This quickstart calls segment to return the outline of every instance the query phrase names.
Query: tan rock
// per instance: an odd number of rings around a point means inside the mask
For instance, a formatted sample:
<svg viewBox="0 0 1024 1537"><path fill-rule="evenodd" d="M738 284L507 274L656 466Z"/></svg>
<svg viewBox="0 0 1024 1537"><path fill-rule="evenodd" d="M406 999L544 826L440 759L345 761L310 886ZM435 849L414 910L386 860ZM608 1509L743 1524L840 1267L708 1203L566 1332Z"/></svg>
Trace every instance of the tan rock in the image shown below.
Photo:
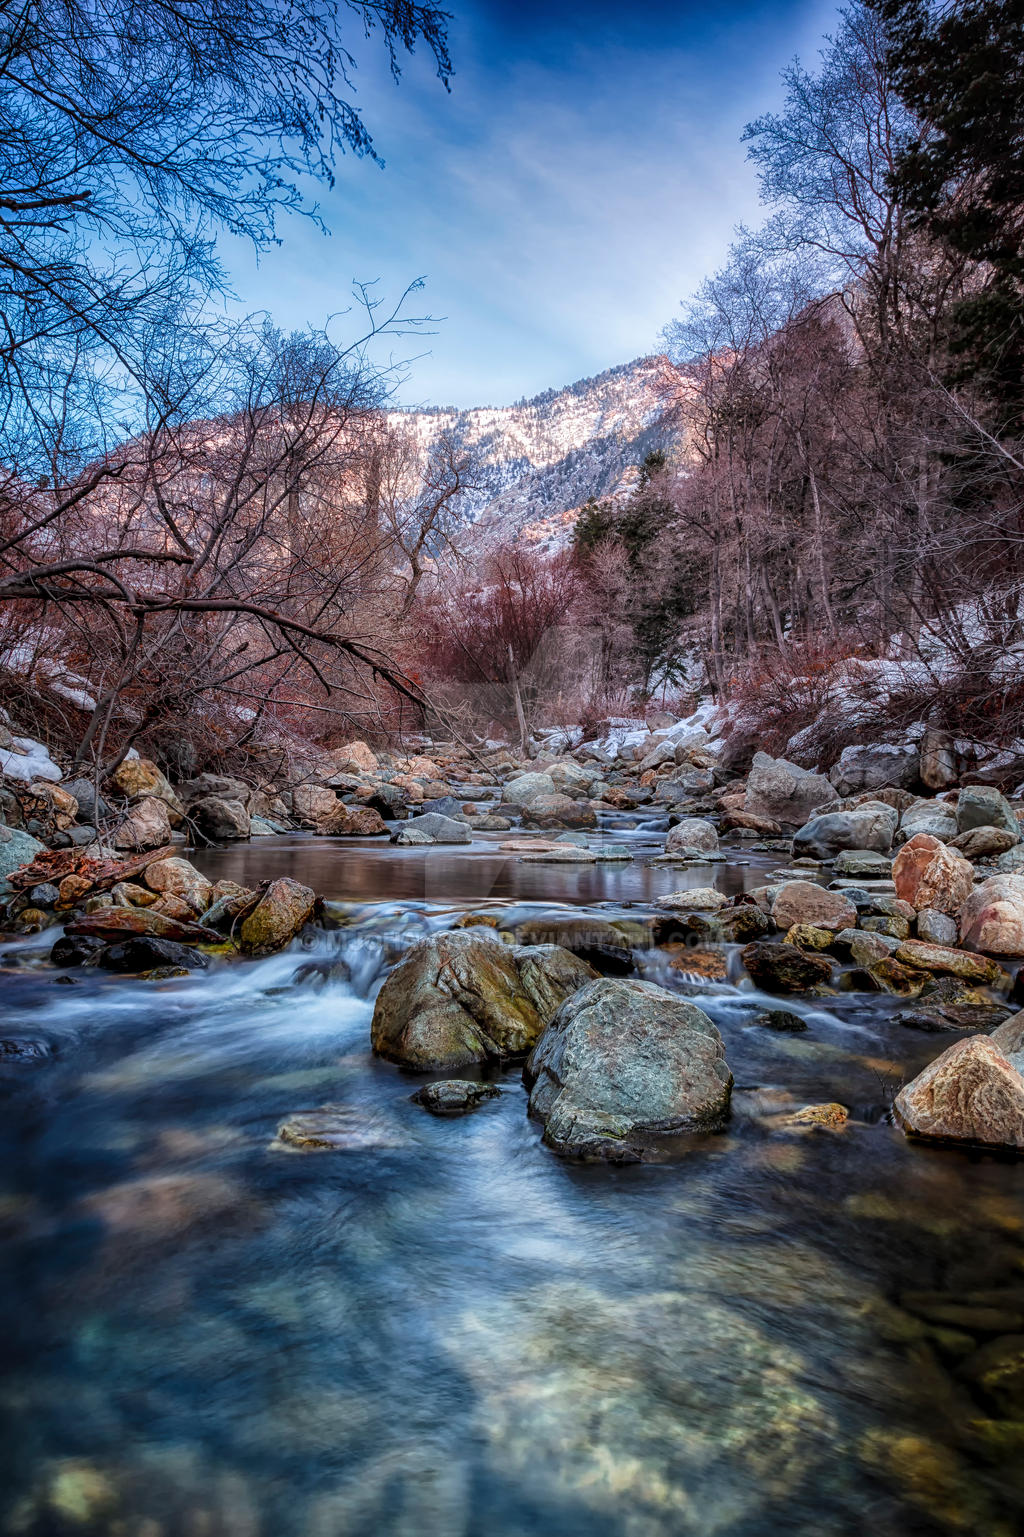
<svg viewBox="0 0 1024 1537"><path fill-rule="evenodd" d="M918 833L909 839L898 852L892 866L892 875L897 897L910 903L916 910L931 909L950 914L957 914L973 890L973 870L969 862L959 853L928 833Z"/></svg>
<svg viewBox="0 0 1024 1537"><path fill-rule="evenodd" d="M59 906L64 907L70 907L85 896L92 888L93 883L90 878L79 874L71 873L62 879L59 886Z"/></svg>
<svg viewBox="0 0 1024 1537"><path fill-rule="evenodd" d="M185 900L193 912L197 914L204 912L211 902L212 883L188 861L183 858L173 857L154 862L148 866L145 872L145 882L152 892L176 896Z"/></svg>
<svg viewBox="0 0 1024 1537"><path fill-rule="evenodd" d="M171 835L171 826L167 804L160 798L148 796L133 803L127 815L114 831L113 840L115 848L131 851L142 851L159 848L168 843Z"/></svg>
<svg viewBox="0 0 1024 1537"><path fill-rule="evenodd" d="M967 982L991 985L998 980L1001 969L995 961L949 947L909 939L902 942L895 952L896 959L904 964L930 972L938 972L958 977Z"/></svg>
<svg viewBox="0 0 1024 1537"><path fill-rule="evenodd" d="M239 936L240 948L247 953L257 955L269 954L284 948L291 940L312 914L316 899L313 890L289 878L279 878L271 883L257 905L242 921Z"/></svg>
<svg viewBox="0 0 1024 1537"><path fill-rule="evenodd" d="M176 793L164 775L152 761L141 758L125 758L110 777L110 783L127 798L134 801L152 797L165 802L172 826L180 826L183 820L184 809Z"/></svg>
<svg viewBox="0 0 1024 1537"><path fill-rule="evenodd" d="M796 925L807 925L837 932L844 928L856 926L857 908L842 892L831 891L811 881L795 880L785 883L778 892L772 907L772 916L780 929L787 930Z"/></svg>
<svg viewBox="0 0 1024 1537"><path fill-rule="evenodd" d="M376 755L365 742L357 740L332 750L324 755L338 773L372 774L379 774L382 768Z"/></svg>
<svg viewBox="0 0 1024 1537"><path fill-rule="evenodd" d="M830 930L806 924L794 924L784 936L784 942L801 948L817 951L827 950L834 941L835 934Z"/></svg>
<svg viewBox="0 0 1024 1537"><path fill-rule="evenodd" d="M44 780L34 780L16 792L24 814L45 823L50 830L65 831L75 824L79 811L79 805L76 797L60 786Z"/></svg>
<svg viewBox="0 0 1024 1537"><path fill-rule="evenodd" d="M1005 874L994 876L985 881L968 896L960 911L960 942L971 949L994 955L1024 956L1024 875Z"/></svg>
<svg viewBox="0 0 1024 1537"><path fill-rule="evenodd" d="M899 1093L893 1106L896 1119L907 1133L918 1137L1024 1150L1024 1079L989 1037L977 1036L955 1042Z"/></svg>
<svg viewBox="0 0 1024 1537"><path fill-rule="evenodd" d="M784 1117L784 1125L795 1128L822 1127L829 1129L836 1129L846 1124L849 1118L847 1109L839 1103L832 1102L806 1106Z"/></svg>

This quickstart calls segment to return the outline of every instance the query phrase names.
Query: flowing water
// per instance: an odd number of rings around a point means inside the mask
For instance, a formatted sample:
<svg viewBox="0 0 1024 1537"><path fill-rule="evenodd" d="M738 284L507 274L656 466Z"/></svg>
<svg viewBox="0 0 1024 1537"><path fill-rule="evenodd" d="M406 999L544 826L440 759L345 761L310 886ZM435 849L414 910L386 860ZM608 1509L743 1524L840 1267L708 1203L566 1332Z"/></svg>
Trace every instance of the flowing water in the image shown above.
<svg viewBox="0 0 1024 1537"><path fill-rule="evenodd" d="M542 1146L516 1068L496 1077L502 1095L465 1119L437 1120L409 1100L419 1081L370 1056L369 1025L375 988L403 945L481 904L544 912L560 902L613 917L680 885L680 872L646 865L575 867L521 865L483 844L450 852L284 837L195 856L208 874L248 880L289 873L349 906L345 923L280 956L159 983L77 973L70 983L42 963L54 931L0 951L0 1035L37 1053L0 1056L4 1328L2 1532L141 1537L649 1537L968 1533L1012 1537L1024 1523L1024 1427L969 1391L962 1364L985 1339L1024 1333L1024 1168L1009 1161L909 1145L883 1114L896 1088L953 1037L923 1036L896 1023L892 1006L855 993L794 1004L808 1031L781 1035L751 1022L766 1000L723 981L700 985L700 1001L721 1028L737 1084L731 1128L666 1162L622 1168L566 1165ZM327 1104L341 1107L347 1145L332 1152L289 1152L274 1137L288 1113ZM786 1129L785 1110L833 1099L852 1110L840 1132ZM735 890L760 881L770 859L687 872L685 880ZM684 988L680 974L648 955L645 974Z"/></svg>

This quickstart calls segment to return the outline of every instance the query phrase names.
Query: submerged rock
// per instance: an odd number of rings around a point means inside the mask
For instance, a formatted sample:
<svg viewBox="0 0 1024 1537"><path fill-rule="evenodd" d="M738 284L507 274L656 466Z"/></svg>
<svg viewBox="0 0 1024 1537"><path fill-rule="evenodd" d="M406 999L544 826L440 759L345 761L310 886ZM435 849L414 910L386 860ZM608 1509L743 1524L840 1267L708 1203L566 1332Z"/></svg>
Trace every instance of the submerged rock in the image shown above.
<svg viewBox="0 0 1024 1537"><path fill-rule="evenodd" d="M465 1080L451 1079L427 1084L411 1096L412 1101L422 1106L435 1115L450 1116L468 1113L487 1101L500 1096L500 1089L494 1085Z"/></svg>
<svg viewBox="0 0 1024 1537"><path fill-rule="evenodd" d="M650 1138L662 1133L718 1130L728 1117L732 1081L719 1032L707 1015L693 1004L653 984L600 978L567 999L546 1029L524 1069L524 1080L530 1090L529 1113L545 1122L544 1143L567 1157L615 1160L639 1158Z"/></svg>
<svg viewBox="0 0 1024 1537"><path fill-rule="evenodd" d="M557 946L511 948L487 930L473 928L439 934L418 942L388 976L376 1000L371 1028L372 1047L377 1054L416 1071L437 1071L521 1055L531 1049L552 1012L569 995L597 974L586 962Z"/></svg>
<svg viewBox="0 0 1024 1537"><path fill-rule="evenodd" d="M893 1107L895 1118L908 1134L929 1139L1024 1150L1024 1078L989 1036L976 1036L954 1043L899 1093Z"/></svg>
<svg viewBox="0 0 1024 1537"><path fill-rule="evenodd" d="M797 1033L805 1031L808 1027L806 1021L791 1011L776 1009L761 1011L750 1020L751 1024L777 1031L788 1033Z"/></svg>

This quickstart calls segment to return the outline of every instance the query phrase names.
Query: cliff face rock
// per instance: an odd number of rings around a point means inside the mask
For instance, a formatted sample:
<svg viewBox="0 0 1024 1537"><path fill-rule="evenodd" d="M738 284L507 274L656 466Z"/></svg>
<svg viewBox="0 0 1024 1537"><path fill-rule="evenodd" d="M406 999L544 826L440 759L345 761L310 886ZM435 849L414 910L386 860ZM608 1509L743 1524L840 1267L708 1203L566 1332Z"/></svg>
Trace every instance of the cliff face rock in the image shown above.
<svg viewBox="0 0 1024 1537"><path fill-rule="evenodd" d="M672 411L685 386L678 371L664 356L653 356L614 367L597 376L507 407L392 412L388 423L412 436L425 461L431 447L444 432L473 456L473 488L464 494L460 504L464 518L475 526L471 537L482 549L515 537L536 548L554 550L569 543L578 510L590 497L615 499L632 489L641 462L652 450L671 450L681 436Z"/></svg>

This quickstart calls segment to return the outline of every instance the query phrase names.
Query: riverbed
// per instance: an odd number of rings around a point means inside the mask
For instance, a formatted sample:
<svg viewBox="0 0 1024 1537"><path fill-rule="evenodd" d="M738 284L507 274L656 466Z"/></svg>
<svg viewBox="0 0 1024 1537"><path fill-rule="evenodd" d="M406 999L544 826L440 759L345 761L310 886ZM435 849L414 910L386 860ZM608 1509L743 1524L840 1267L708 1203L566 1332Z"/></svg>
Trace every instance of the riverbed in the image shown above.
<svg viewBox="0 0 1024 1537"><path fill-rule="evenodd" d="M966 1386L960 1363L988 1333L1024 1333L1024 1204L1019 1163L909 1143L886 1117L895 1090L955 1037L914 1032L896 1021L896 1002L854 993L782 1003L806 1019L804 1033L776 1033L753 1021L772 1001L728 979L700 983L650 951L641 972L696 999L720 1027L737 1086L728 1131L692 1141L668 1161L617 1168L565 1164L543 1146L516 1067L494 1077L502 1094L465 1119L434 1119L409 1098L421 1081L371 1057L368 1030L376 987L405 946L470 909L641 915L659 893L711 883L730 893L761 882L779 858L733 850L729 862L685 871L649 864L657 836L629 829L637 859L590 866L525 865L484 839L467 848L402 850L376 841L273 837L191 856L208 875L245 881L291 874L339 905L336 922L282 955L160 982L57 972L42 963L56 930L1 951L0 1036L35 1050L0 1058L5 1343L2 1529L6 1533L115 1533L130 1537L639 1537L968 1533L1013 1537L1024 1520L1024 1428L993 1417ZM327 1104L341 1107L347 1144L339 1151L296 1153L275 1140L287 1115ZM786 1111L833 1100L851 1111L841 1131L787 1128Z"/></svg>

